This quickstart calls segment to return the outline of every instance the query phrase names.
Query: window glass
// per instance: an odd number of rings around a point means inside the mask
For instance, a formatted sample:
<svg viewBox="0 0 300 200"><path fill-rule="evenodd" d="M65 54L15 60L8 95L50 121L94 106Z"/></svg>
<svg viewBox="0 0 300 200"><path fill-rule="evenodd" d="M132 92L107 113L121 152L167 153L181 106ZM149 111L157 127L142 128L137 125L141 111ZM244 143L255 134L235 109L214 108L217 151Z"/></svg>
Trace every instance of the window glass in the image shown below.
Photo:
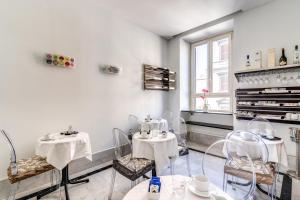
<svg viewBox="0 0 300 200"><path fill-rule="evenodd" d="M201 93L202 91L202 89L207 89L208 85L207 86L208 80L207 82L208 76L208 43L197 46L195 49L195 56L196 78L196 82L195 80L196 85L195 90L196 88L196 93Z"/></svg>
<svg viewBox="0 0 300 200"><path fill-rule="evenodd" d="M212 65L212 92L215 93L224 93L228 92L228 81L229 55L229 40L228 38L224 38L219 40L213 41L213 45L212 49L213 49L212 53L213 58Z"/></svg>
<svg viewBox="0 0 300 200"><path fill-rule="evenodd" d="M231 99L229 91L230 87L229 71L230 67L230 54L231 38L230 34L226 34L226 35L213 38L202 42L196 43L192 45L192 65L192 76L193 80L191 81L193 90L191 96L193 104L192 105L193 109L198 110L202 110L208 107L208 111L231 112ZM207 106L204 106L204 99L206 99ZM208 89L208 92L204 93L204 89Z"/></svg>

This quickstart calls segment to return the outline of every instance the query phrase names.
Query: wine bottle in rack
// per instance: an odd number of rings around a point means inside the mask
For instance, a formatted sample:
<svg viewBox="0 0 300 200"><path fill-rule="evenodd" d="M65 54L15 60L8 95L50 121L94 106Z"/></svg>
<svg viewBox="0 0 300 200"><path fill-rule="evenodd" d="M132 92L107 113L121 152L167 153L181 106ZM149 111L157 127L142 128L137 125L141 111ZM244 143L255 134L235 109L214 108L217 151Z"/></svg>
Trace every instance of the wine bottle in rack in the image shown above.
<svg viewBox="0 0 300 200"><path fill-rule="evenodd" d="M286 49L282 48L282 54L279 60L279 65L282 66L287 65L287 57L285 55L285 50Z"/></svg>

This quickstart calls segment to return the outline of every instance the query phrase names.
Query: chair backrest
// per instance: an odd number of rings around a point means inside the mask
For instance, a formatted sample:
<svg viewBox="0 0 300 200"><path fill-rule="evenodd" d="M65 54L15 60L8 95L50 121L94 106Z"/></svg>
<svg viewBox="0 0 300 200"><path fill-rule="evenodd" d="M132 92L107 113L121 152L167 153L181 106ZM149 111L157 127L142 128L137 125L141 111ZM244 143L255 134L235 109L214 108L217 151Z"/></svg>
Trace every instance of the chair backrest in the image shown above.
<svg viewBox="0 0 300 200"><path fill-rule="evenodd" d="M243 156L238 156L239 154L235 151L238 149L242 149L240 143L224 139L226 140L220 140L214 143L208 147L202 159L202 173L208 178L210 183L223 190L233 199L238 200L246 200L250 199L253 195L255 191L256 185L256 174L252 160L246 151L242 152ZM232 184L238 182L242 184L248 183L246 184L248 185L240 189L238 188L227 188L228 179L231 174L234 178ZM244 170L244 162L247 163L247 171L246 176L237 178L232 174L237 173L241 172L238 170ZM235 157L231 159L223 159L212 155L218 154L223 151L224 154L231 155L235 155ZM237 162L236 158L242 160L243 162ZM221 178L222 178L223 176L223 182Z"/></svg>
<svg viewBox="0 0 300 200"><path fill-rule="evenodd" d="M258 162L262 161L262 163L267 163L269 160L269 153L267 145L265 143L261 137L261 136L255 133L247 131L242 131L236 130L227 135L226 139L235 142L241 143L243 150L237 149L236 152L239 153L239 151L244 152L246 151L251 158L254 162ZM228 148L227 151L229 151Z"/></svg>
<svg viewBox="0 0 300 200"><path fill-rule="evenodd" d="M260 117L256 117L247 124L247 131L260 135L264 136L268 135L273 136L275 135L275 130L271 123L266 119Z"/></svg>
<svg viewBox="0 0 300 200"><path fill-rule="evenodd" d="M140 122L138 117L134 115L130 114L128 117L129 127L129 134L131 134L131 135L137 132L139 132L141 127L140 126L141 123Z"/></svg>
<svg viewBox="0 0 300 200"><path fill-rule="evenodd" d="M130 141L128 138L128 137L125 132L120 129L116 128L114 128L113 131L113 137L115 146L115 150L114 159L117 160L127 155L130 155L132 158L132 146Z"/></svg>
<svg viewBox="0 0 300 200"><path fill-rule="evenodd" d="M16 175L18 172L18 170L16 162L16 153L15 148L13 144L12 140L9 134L5 131L1 129L1 133L5 139L5 140L8 145L10 149L10 161L11 171L12 175Z"/></svg>
<svg viewBox="0 0 300 200"><path fill-rule="evenodd" d="M168 125L169 131L173 132L174 130L174 123L173 125L174 119L174 115L172 111L166 110L168 111L164 111L162 117L162 118L167 120L168 121Z"/></svg>

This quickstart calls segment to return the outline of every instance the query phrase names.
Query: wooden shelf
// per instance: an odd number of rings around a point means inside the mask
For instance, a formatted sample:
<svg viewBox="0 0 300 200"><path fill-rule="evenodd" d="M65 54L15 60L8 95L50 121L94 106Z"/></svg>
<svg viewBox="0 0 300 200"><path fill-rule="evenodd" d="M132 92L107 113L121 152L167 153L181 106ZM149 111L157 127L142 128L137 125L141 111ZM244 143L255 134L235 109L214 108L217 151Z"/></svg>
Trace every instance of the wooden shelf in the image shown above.
<svg viewBox="0 0 300 200"><path fill-rule="evenodd" d="M247 74L264 73L272 72L274 71L287 70L300 69L300 64L294 64L292 65L278 66L271 68L266 68L254 69L250 69L237 71L234 73L236 77L239 77L237 76Z"/></svg>
<svg viewBox="0 0 300 200"><path fill-rule="evenodd" d="M169 70L170 69L159 67L157 67L150 65L145 64L144 67L144 89L147 90L160 90L167 91L175 89L176 79L176 73Z"/></svg>

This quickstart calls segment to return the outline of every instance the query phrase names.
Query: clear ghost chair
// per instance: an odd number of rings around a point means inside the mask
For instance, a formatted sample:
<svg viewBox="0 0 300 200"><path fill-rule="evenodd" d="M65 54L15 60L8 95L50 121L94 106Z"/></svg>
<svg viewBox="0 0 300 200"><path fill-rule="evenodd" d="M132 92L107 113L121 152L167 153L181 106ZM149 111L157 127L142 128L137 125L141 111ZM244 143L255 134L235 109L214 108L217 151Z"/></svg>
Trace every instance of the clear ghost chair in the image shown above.
<svg viewBox="0 0 300 200"><path fill-rule="evenodd" d="M128 136L129 140L132 140L132 136L137 132L139 132L141 128L140 126L141 122L140 122L138 117L132 114L131 113L128 117L129 127Z"/></svg>
<svg viewBox="0 0 300 200"><path fill-rule="evenodd" d="M226 192L229 197L228 199L241 200L246 200L253 199L253 195L255 191L256 179L256 174L254 169L254 165L252 160L246 151L240 150L241 156L237 151L241 146L241 144L233 141L227 140L219 140L208 147L202 159L202 172L208 179L210 183L209 189L212 195L218 196L218 192L216 187ZM238 178L232 179L231 183L237 183L245 185L244 187L237 187L227 188L227 183L230 177L234 174L239 174L239 172L246 172ZM213 155L220 155L223 151L225 159ZM247 163L247 167L246 169L243 163Z"/></svg>
<svg viewBox="0 0 300 200"><path fill-rule="evenodd" d="M256 117L247 124L247 131L260 135L264 137L265 136L274 136L275 134L275 130L271 124L268 120L260 117Z"/></svg>
<svg viewBox="0 0 300 200"><path fill-rule="evenodd" d="M136 180L152 170L152 175L156 175L155 169L155 165L154 161L143 158L134 158L132 152L132 145L125 132L118 128L114 128L112 133L115 146L114 147L115 152L114 153L113 164L112 169L111 184L108 196L109 200L111 199L113 192L116 175L116 172L118 172L125 177L131 180L131 184L132 188L136 183Z"/></svg>
<svg viewBox="0 0 300 200"><path fill-rule="evenodd" d="M168 124L169 131L172 132L174 131L174 127L173 125L174 119L174 115L172 111L167 110L167 111L164 112L162 116L162 118L167 120Z"/></svg>
<svg viewBox="0 0 300 200"><path fill-rule="evenodd" d="M268 195L273 199L276 192L276 179L277 175L275 171L275 167L274 163L269 162L269 156L268 147L260 136L260 135L251 132L243 131L234 131L228 135L226 139L241 144L236 150L239 155L243 154L240 152L247 152L253 162L256 175L256 183L266 185L268 189ZM238 177L244 174L239 172L235 174L231 173L232 176ZM247 163L245 163L245 164L247 168ZM238 161L242 163L244 162Z"/></svg>
<svg viewBox="0 0 300 200"><path fill-rule="evenodd" d="M174 127L178 127L174 129L174 133L177 139L178 145L178 150L179 156L184 158L185 160L185 165L187 169L188 175L189 176L191 176L190 160L189 153L189 149L187 143L188 136L187 127L184 119L180 117L181 118L175 118L175 121L174 119L173 124L179 124L174 126ZM174 170L176 159L175 157L170 157L170 167L171 175L174 175Z"/></svg>
<svg viewBox="0 0 300 200"><path fill-rule="evenodd" d="M60 175L59 173L53 166L46 162L46 159L42 157L36 155L30 158L26 159L17 160L17 157L14 145L12 140L10 136L6 131L2 130L0 130L1 133L4 138L10 149L10 163L9 167L7 171L8 178L11 184L11 189L8 200L9 199L13 199L14 200L17 192L19 188L20 182L24 180L41 174L46 172L50 172L50 182L52 187L54 185L53 176L55 173L57 171L57 176L56 183L59 188L60 179ZM60 200L60 196L59 194L59 198Z"/></svg>

